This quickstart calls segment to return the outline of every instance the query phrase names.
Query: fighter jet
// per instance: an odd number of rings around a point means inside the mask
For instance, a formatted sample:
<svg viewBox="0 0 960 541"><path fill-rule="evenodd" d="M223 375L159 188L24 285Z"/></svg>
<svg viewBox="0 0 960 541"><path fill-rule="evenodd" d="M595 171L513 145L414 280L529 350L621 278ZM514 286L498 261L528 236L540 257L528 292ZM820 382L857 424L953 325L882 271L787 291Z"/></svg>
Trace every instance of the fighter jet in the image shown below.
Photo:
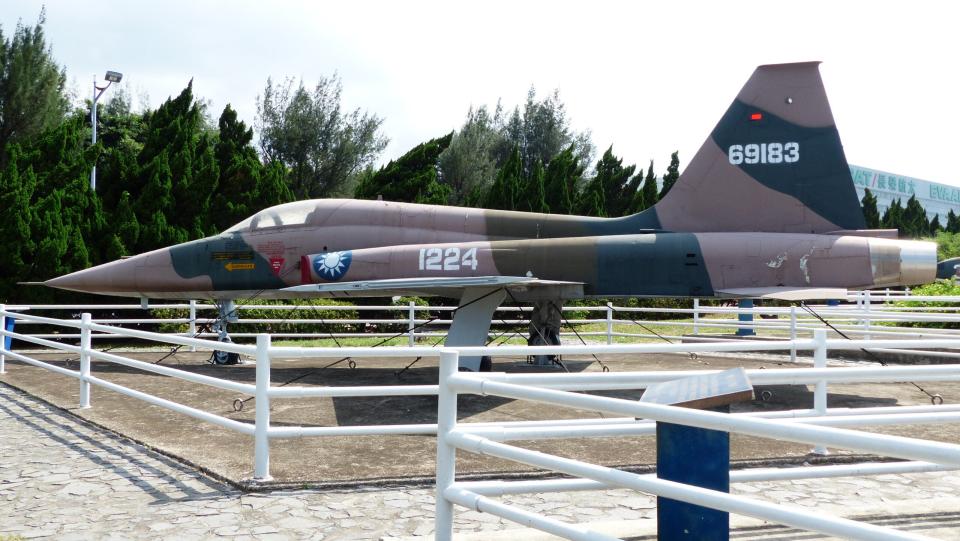
<svg viewBox="0 0 960 541"><path fill-rule="evenodd" d="M829 298L851 289L912 285L933 281L937 269L934 243L896 239L896 230L867 230L816 62L760 66L756 69L670 191L656 206L623 218L599 218L362 200L305 200L267 208L218 235L149 252L45 281L51 287L110 295L166 299L210 299L228 306L234 299L416 295L438 295L460 299L446 344L481 345L487 337L493 312L508 294L519 301L623 297ZM475 371L481 360L464 358L461 365Z"/></svg>

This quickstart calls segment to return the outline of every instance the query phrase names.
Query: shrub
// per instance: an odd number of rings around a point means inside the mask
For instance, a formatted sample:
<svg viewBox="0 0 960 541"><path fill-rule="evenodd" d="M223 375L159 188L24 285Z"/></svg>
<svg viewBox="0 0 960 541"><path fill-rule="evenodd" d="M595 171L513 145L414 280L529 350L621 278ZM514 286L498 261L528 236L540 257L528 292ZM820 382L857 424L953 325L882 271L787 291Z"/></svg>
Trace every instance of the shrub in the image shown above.
<svg viewBox="0 0 960 541"><path fill-rule="evenodd" d="M311 319L315 320L358 319L358 310L342 309L330 309L331 306L353 307L350 303L329 299L300 299L298 300L256 300L250 301L238 300L239 316L243 319L280 319L286 321L278 323L266 323L244 324L238 328L244 332L265 333L298 332L311 333L330 332L351 332L359 326L355 324L296 324L295 320ZM160 319L189 318L189 309L150 309L152 316ZM188 331L188 325L184 323L164 323L159 325L159 332L172 333L183 333ZM289 310L277 310L262 308L242 308L246 305L286 305L295 304L297 308ZM212 317L208 310L198 311L198 318L205 319Z"/></svg>
<svg viewBox="0 0 960 541"><path fill-rule="evenodd" d="M912 294L918 296L960 296L960 286L952 280L936 280L935 282L917 287L912 290ZM955 307L957 303L952 303L932 301L912 301L907 300L894 302L895 306L912 307ZM898 326L913 327L938 328L960 328L960 324L956 323L936 322L904 322L893 324Z"/></svg>

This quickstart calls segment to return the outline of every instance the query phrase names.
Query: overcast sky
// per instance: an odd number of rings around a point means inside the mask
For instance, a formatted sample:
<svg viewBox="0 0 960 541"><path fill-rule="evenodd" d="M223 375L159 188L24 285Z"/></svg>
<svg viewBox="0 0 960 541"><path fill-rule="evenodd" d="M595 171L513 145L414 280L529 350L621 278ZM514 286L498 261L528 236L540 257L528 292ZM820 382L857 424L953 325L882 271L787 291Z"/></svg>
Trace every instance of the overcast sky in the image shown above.
<svg viewBox="0 0 960 541"><path fill-rule="evenodd" d="M956 29L960 9L947 2L820 2L654 2L560 1L384 2L233 1L3 0L0 24L8 37L19 19L33 25L43 4L47 7L47 37L57 61L66 67L69 82L86 96L93 76L110 69L124 72L124 82L134 96L145 93L154 108L193 78L196 95L209 100L214 119L228 102L252 125L256 99L268 78L301 77L309 84L336 71L342 76L344 105L368 110L384 118L383 132L392 140L382 159L397 157L416 144L459 128L470 105L494 105L499 97L509 108L523 101L531 84L543 95L557 87L576 130L589 129L600 153L610 145L628 163L645 163L653 157L661 174L672 151L678 150L685 166L757 64L818 60L850 163L959 186L957 129L960 124L960 33Z"/></svg>

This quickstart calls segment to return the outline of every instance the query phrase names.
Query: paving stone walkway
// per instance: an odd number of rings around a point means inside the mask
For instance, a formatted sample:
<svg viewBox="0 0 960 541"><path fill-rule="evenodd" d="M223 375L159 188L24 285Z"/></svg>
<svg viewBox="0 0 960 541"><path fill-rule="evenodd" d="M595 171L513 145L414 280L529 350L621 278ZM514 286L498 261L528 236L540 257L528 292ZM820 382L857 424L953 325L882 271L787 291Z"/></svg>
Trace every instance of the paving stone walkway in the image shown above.
<svg viewBox="0 0 960 541"><path fill-rule="evenodd" d="M209 478L180 463L89 424L0 383L0 539L217 539L247 540L260 539L384 539L431 535L433 528L433 491L427 488L336 491L277 491L266 494L242 493ZM860 509L859 514L876 515L893 525L945 539L960 539L960 473L934 473L863 478L738 484L735 491L767 500L838 512ZM605 521L640 528L629 536L636 539L648 539L656 512L654 497L622 490L596 492L509 496L503 500L568 521L583 522ZM459 510L455 529L471 539L533 539L532 531L517 534L517 526L490 515ZM770 538L775 531L758 529L755 538ZM890 515L930 518L896 522Z"/></svg>

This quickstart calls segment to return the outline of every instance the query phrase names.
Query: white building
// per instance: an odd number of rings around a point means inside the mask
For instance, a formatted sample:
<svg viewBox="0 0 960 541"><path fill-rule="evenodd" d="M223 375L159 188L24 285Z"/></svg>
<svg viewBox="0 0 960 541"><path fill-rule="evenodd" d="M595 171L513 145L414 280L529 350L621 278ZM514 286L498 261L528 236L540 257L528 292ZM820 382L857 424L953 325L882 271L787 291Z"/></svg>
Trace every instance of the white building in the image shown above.
<svg viewBox="0 0 960 541"><path fill-rule="evenodd" d="M960 215L960 188L867 168L850 164L851 174L859 199L863 198L865 188L869 188L872 194L876 196L878 209L882 218L883 212L898 198L904 207L911 196L915 195L927 213L927 217L932 220L935 215L939 215L940 224L945 226L948 212L952 209L956 215Z"/></svg>

